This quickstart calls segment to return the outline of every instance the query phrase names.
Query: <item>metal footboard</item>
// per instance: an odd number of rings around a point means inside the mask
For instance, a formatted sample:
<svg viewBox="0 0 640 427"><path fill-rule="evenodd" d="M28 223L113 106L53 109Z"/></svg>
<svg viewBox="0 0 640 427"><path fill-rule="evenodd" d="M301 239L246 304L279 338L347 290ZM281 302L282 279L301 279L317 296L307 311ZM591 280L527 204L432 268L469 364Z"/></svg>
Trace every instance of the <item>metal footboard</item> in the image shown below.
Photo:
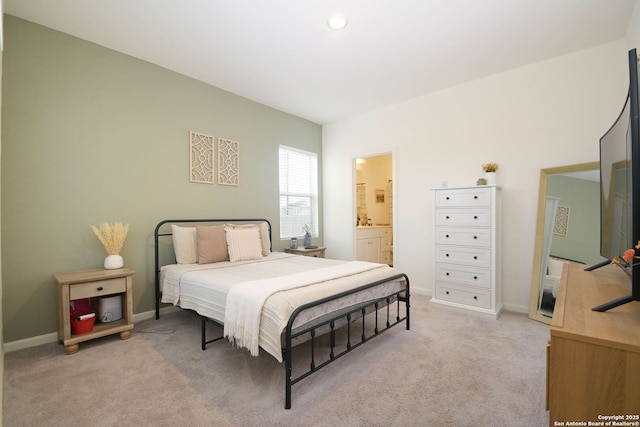
<svg viewBox="0 0 640 427"><path fill-rule="evenodd" d="M290 317L284 335L283 353L285 364L285 409L291 409L292 391L293 385L399 323L406 322L406 330L410 330L410 290L409 279L406 274L401 273L360 287L305 304L297 308ZM298 316L305 311L334 300L366 290L373 287L400 280L404 281L404 287L387 295L350 306L336 312L330 313L320 318L295 328L293 326ZM293 376L293 347L299 342L310 342L309 348L310 362L309 369L298 375ZM329 334L330 346L330 351L328 359L316 363L316 349L315 340ZM207 321L222 325L203 316L199 315L201 319L201 347L204 351L207 345L223 338L222 335L209 340L206 337L206 325ZM344 348L336 349L336 332L346 326L346 344ZM357 336L351 331L355 329L354 322L360 323L361 334ZM401 303L404 303L405 312L401 315ZM384 319L383 324L379 322L381 311ZM366 322L373 322L372 326Z"/></svg>
<svg viewBox="0 0 640 427"><path fill-rule="evenodd" d="M285 346L283 350L285 362L285 409L291 409L292 393L291 389L293 385L325 366L358 347L381 333L406 320L406 329L410 330L410 303L409 280L407 275L401 273L354 289L300 306L290 316L285 333ZM386 296L358 304L337 312L330 318L294 329L295 319L304 311L328 302L380 285L397 280L404 280L405 287ZM306 335L312 340L309 349L311 359L309 369L293 378L293 347L295 339ZM330 335L330 351L328 359L316 364L315 343L316 337L324 335L327 328ZM336 350L336 332L346 320L347 333L345 349ZM352 337L352 322L356 317L361 323L361 333L359 337ZM379 311L383 309L386 320L383 325L379 324ZM372 329L367 336L367 320L375 322ZM401 302L405 303L405 314L401 317ZM395 314L392 318L392 305L396 306ZM323 334L316 334L320 330ZM372 316L366 315L373 312Z"/></svg>

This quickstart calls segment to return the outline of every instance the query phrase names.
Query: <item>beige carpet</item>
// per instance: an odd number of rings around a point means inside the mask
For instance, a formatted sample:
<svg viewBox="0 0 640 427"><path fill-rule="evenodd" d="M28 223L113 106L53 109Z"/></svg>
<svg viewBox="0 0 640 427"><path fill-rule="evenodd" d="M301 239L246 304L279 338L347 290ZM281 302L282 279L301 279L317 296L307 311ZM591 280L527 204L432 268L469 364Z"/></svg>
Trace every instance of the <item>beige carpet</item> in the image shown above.
<svg viewBox="0 0 640 427"><path fill-rule="evenodd" d="M404 325L395 327L294 386L292 410L284 410L284 368L265 352L256 358L222 340L203 352L199 346L199 321L192 313L181 311L136 324L133 336L125 342L114 336L81 344L78 354L67 356L60 344L49 344L6 354L5 364L3 413L5 426L134 426L259 426L268 425L293 426L548 426L548 416L545 410L545 351L549 327L518 314L505 312L497 321L431 304L426 297L412 298L412 329L406 332Z"/></svg>

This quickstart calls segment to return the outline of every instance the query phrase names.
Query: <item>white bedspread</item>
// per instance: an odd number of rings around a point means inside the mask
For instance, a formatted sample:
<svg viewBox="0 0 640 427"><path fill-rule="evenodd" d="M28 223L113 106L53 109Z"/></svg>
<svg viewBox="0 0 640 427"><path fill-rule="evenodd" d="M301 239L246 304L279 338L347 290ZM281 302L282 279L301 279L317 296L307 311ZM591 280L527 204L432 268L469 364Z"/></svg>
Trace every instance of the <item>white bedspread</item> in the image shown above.
<svg viewBox="0 0 640 427"><path fill-rule="evenodd" d="M373 268L350 275L348 278L328 279L330 267L345 265L344 269L349 269L347 261L309 257L276 252L258 260L243 262L223 262L212 264L175 264L163 266L161 270L162 303L171 303L185 309L192 309L199 314L225 324L227 296L235 285L246 282L265 283L270 279L279 277L294 276L308 272L310 276L320 277L326 274L324 281L273 293L266 297L261 311L259 325L259 346L282 363L282 349L281 336L291 315L296 308L306 303L391 276L400 272L384 264L370 264ZM402 288L402 282L398 281L379 287L343 298L330 304L306 311L297 318L296 325L302 324L329 312L363 301L382 296ZM327 269L323 274L318 272Z"/></svg>
<svg viewBox="0 0 640 427"><path fill-rule="evenodd" d="M259 342L260 320L263 307L267 298L277 292L298 288L338 279L352 280L355 274L378 268L380 264L358 261L352 261L347 263L288 275L280 277L245 282L234 285L230 290L227 297L224 326L224 336L237 346L247 348L253 356L259 355Z"/></svg>

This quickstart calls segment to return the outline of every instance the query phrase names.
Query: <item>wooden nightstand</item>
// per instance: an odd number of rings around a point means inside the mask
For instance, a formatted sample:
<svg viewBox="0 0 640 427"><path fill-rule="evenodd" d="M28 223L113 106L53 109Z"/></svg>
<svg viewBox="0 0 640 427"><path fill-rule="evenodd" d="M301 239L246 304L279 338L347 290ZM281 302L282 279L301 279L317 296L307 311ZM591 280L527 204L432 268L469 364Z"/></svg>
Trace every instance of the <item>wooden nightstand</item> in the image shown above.
<svg viewBox="0 0 640 427"><path fill-rule="evenodd" d="M59 328L58 333L59 341L65 346L66 354L73 354L78 351L80 342L113 334L119 333L121 339L129 339L133 326L133 305L132 278L134 271L126 268L112 270L102 269L88 270L57 274L53 275L57 283L57 289L59 305L59 314L58 318ZM70 314L70 301L88 298L92 299L92 305L96 305L98 296L119 295L122 299L122 319L106 323L100 323L97 318L92 332L81 334L72 334Z"/></svg>
<svg viewBox="0 0 640 427"><path fill-rule="evenodd" d="M319 247L311 249L306 249L303 247L296 249L285 248L285 252L288 253L307 256L323 258L325 257L325 253L326 247Z"/></svg>

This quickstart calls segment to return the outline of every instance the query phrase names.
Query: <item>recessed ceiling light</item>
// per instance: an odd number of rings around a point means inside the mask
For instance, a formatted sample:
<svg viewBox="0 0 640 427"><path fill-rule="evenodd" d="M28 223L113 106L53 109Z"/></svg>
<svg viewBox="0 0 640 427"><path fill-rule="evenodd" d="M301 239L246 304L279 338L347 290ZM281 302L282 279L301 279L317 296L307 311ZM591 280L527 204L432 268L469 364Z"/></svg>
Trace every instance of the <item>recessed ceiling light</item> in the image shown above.
<svg viewBox="0 0 640 427"><path fill-rule="evenodd" d="M343 29L347 26L348 22L348 18L343 14L338 13L331 16L327 21L327 25L333 30L338 31Z"/></svg>

